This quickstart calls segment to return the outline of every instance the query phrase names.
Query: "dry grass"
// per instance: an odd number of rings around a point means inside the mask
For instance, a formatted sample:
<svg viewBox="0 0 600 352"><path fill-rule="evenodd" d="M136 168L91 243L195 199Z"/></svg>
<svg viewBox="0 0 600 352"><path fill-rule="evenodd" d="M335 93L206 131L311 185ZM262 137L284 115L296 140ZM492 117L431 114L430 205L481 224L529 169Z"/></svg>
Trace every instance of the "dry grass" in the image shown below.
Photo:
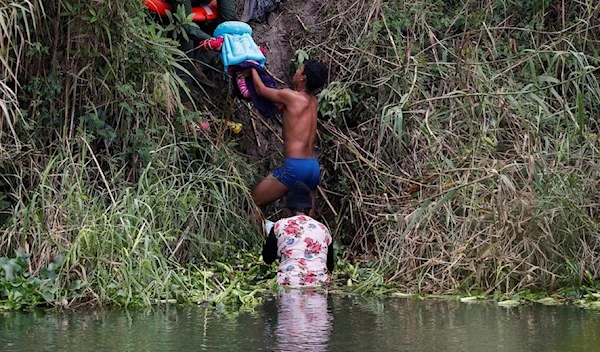
<svg viewBox="0 0 600 352"><path fill-rule="evenodd" d="M252 172L233 151L228 141L220 138L228 129L214 122L211 132L191 133L186 126L200 118L211 120L211 114L183 113L179 95L182 82L173 69L183 55L163 33L164 29L154 23L144 14L142 2L103 1L47 1L33 4L27 1L15 1L0 5L0 31L3 35L0 51L2 80L2 121L0 179L0 256L13 257L18 250L28 253L28 274L35 276L60 257L64 257L58 274L59 294L74 302L87 302L150 305L154 299L190 298L199 292L204 295L225 291L224 285L206 277L203 268L216 258L229 258L232 250L239 251L253 247L259 234L249 223L250 196L244 180Z"/></svg>
<svg viewBox="0 0 600 352"><path fill-rule="evenodd" d="M32 31L36 28L34 14L36 5L41 7L41 3L26 1L19 2L5 2L0 5L0 111L2 118L0 122L0 130L4 136L0 137L0 160L8 157L7 151L15 148L19 150L21 146L21 142L15 128L22 116L17 96L19 92L19 81L18 76L21 71L27 45L31 38Z"/></svg>
<svg viewBox="0 0 600 352"><path fill-rule="evenodd" d="M599 124L597 119L600 103L598 47L599 6L591 0L567 4L555 1L545 8L545 17L535 11L529 16L516 12L513 6L471 1L449 6L446 2L369 2L361 0L336 2L324 10L337 14L315 26L310 36L295 45L329 62L334 81L321 95L321 110L328 121L322 122L326 189L341 211L335 221L336 235L356 248L378 258L389 282L401 283L421 292L446 292L476 289L509 292L526 289L554 289L561 285L578 283L587 271L593 276L600 276L599 249Z"/></svg>

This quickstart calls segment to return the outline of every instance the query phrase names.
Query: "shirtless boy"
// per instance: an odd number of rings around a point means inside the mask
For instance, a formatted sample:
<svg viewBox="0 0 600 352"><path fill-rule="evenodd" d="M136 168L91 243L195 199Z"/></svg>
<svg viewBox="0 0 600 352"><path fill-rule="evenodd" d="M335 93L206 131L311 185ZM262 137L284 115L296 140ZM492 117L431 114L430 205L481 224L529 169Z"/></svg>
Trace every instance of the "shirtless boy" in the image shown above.
<svg viewBox="0 0 600 352"><path fill-rule="evenodd" d="M276 169L259 183L252 193L252 197L258 207L265 206L284 196L293 186L297 181L305 183L310 188L314 207L316 192L320 179L320 167L314 151L317 123L317 100L314 93L325 84L327 77L327 69L324 64L310 58L300 66L293 76L293 89L275 89L267 87L263 84L256 70L244 74L251 74L257 93L268 100L283 105L283 136L286 159L283 165Z"/></svg>

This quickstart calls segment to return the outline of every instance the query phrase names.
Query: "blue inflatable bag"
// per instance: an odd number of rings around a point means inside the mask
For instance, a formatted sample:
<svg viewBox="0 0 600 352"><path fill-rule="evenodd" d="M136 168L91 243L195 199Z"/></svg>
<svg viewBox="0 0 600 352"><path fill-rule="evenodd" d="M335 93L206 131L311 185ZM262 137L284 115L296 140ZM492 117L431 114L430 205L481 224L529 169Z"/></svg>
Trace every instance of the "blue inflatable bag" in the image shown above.
<svg viewBox="0 0 600 352"><path fill-rule="evenodd" d="M252 37L252 28L246 23L238 21L227 21L218 25L214 32L214 37L221 37L224 39L220 54L224 67L224 72L228 74L228 67L237 65L245 61L252 60L256 61L260 66L264 67L266 59L255 42Z"/></svg>

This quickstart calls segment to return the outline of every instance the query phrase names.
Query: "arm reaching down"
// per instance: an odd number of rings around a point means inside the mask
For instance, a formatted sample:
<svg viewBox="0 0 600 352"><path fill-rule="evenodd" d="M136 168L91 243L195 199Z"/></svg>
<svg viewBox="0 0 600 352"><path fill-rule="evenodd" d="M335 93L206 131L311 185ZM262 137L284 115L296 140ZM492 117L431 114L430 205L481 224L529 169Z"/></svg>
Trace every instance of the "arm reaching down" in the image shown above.
<svg viewBox="0 0 600 352"><path fill-rule="evenodd" d="M277 103L281 103L287 106L293 102L294 98L294 91L286 88L282 89L278 89L267 87L262 81L256 69L252 69L251 73L254 85L257 93L261 96L273 102Z"/></svg>

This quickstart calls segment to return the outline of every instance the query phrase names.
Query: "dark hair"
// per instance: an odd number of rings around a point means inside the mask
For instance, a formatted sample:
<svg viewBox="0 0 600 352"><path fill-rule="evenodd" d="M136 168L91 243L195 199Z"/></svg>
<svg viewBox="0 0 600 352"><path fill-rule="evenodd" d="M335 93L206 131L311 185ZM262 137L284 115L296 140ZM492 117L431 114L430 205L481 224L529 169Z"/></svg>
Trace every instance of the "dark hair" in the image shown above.
<svg viewBox="0 0 600 352"><path fill-rule="evenodd" d="M295 214L296 213L301 212L305 214L309 214L312 208L302 209L288 208L288 209L291 214Z"/></svg>
<svg viewBox="0 0 600 352"><path fill-rule="evenodd" d="M321 62L314 59L309 59L303 62L304 67L304 71L303 73L306 77L306 87L309 92L313 92L318 89L322 87L326 82L328 74L326 65Z"/></svg>
<svg viewBox="0 0 600 352"><path fill-rule="evenodd" d="M300 211L305 212L306 209L310 210L312 207L312 198L308 186L302 182L296 181L292 188L289 191L286 197L285 207L293 211Z"/></svg>

